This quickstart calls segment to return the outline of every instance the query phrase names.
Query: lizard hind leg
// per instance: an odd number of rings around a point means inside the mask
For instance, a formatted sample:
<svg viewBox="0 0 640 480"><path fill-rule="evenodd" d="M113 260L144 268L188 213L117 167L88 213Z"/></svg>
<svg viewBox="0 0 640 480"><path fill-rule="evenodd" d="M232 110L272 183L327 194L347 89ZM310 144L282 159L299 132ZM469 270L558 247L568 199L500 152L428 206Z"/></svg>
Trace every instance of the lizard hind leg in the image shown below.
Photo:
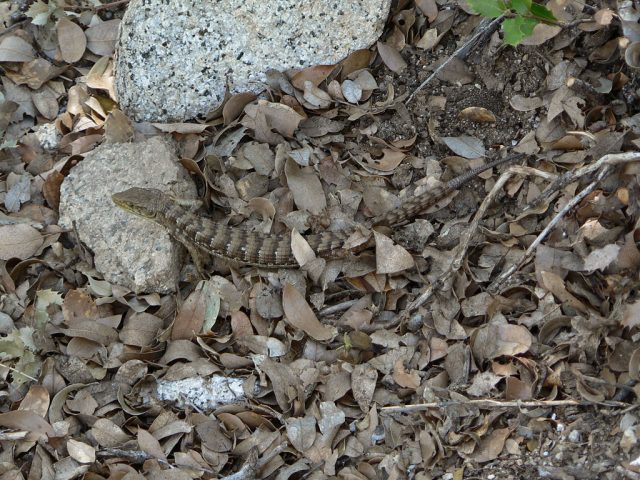
<svg viewBox="0 0 640 480"><path fill-rule="evenodd" d="M207 266L210 262L211 258L194 245L190 243L186 242L184 244L187 249L192 260L198 275L200 278L198 279L207 280L212 276L208 272Z"/></svg>

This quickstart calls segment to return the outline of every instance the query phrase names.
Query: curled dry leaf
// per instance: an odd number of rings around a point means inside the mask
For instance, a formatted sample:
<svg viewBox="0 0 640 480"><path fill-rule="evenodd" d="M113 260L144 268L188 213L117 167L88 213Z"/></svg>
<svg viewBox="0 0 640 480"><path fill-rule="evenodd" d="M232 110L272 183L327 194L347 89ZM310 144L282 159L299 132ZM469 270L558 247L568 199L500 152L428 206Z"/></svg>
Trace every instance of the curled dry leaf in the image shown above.
<svg viewBox="0 0 640 480"><path fill-rule="evenodd" d="M382 172L391 172L397 168L407 156L404 152L393 149L387 148L383 148L383 158L377 159L369 158L367 163L373 168Z"/></svg>
<svg viewBox="0 0 640 480"><path fill-rule="evenodd" d="M304 88L303 99L307 102L313 107L322 109L327 108L332 104L333 100L329 94L323 90L313 85L313 83L309 81L304 81Z"/></svg>
<svg viewBox="0 0 640 480"><path fill-rule="evenodd" d="M294 327L304 332L317 341L324 341L332 339L335 335L334 329L320 323L313 311L308 304L305 299L296 288L289 283L286 283L283 289L283 308L285 315L285 320Z"/></svg>
<svg viewBox="0 0 640 480"><path fill-rule="evenodd" d="M231 96L225 103L222 110L222 114L225 125L229 125L241 115L246 106L257 98L255 94L248 92L243 92Z"/></svg>
<svg viewBox="0 0 640 480"><path fill-rule="evenodd" d="M473 122L482 123L495 123L496 119L495 115L489 110L485 108L481 107L468 107L459 112L459 117Z"/></svg>
<svg viewBox="0 0 640 480"><path fill-rule="evenodd" d="M509 103L511 107L518 111L525 112L529 111L534 110L543 106L544 102L541 98L537 97L524 97L520 95L515 95L510 99Z"/></svg>
<svg viewBox="0 0 640 480"><path fill-rule="evenodd" d="M428 50L434 48L439 42L441 38L438 34L437 29L433 28L427 30L424 34L418 41L415 46L422 49Z"/></svg>

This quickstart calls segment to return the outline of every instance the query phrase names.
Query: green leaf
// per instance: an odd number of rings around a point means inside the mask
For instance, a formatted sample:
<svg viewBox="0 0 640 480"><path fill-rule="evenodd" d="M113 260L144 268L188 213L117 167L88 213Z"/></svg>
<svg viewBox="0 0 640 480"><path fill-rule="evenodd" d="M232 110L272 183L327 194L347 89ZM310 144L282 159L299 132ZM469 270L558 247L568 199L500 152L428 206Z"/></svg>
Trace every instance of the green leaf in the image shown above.
<svg viewBox="0 0 640 480"><path fill-rule="evenodd" d="M507 9L507 8L503 0L467 0L467 2L472 9L479 14L485 17L490 18L496 18L503 14Z"/></svg>
<svg viewBox="0 0 640 480"><path fill-rule="evenodd" d="M529 13L530 9L532 3L531 0L512 0L511 3L511 9L516 11L519 15L525 15Z"/></svg>
<svg viewBox="0 0 640 480"><path fill-rule="evenodd" d="M516 18L506 19L503 23L504 39L505 43L514 46L518 45L523 39L531 35L535 26L539 23L537 20L529 18L518 17Z"/></svg>
<svg viewBox="0 0 640 480"><path fill-rule="evenodd" d="M532 14L538 18L551 23L556 23L557 19L554 15L549 9L543 6L532 2L530 10Z"/></svg>

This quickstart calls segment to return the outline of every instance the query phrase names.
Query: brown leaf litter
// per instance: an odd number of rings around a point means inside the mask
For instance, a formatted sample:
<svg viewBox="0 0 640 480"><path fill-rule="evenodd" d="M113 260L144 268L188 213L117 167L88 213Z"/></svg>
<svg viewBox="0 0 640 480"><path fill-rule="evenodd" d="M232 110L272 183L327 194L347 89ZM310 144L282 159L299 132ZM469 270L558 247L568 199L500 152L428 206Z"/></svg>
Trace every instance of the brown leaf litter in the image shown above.
<svg viewBox="0 0 640 480"><path fill-rule="evenodd" d="M640 374L638 272L640 264L637 81L624 59L628 38L618 36L615 10L553 0L547 4L563 25L539 26L523 47L505 48L491 29L475 50L454 51L488 26L467 11L423 0L395 2L386 33L375 48L355 52L338 65L322 65L292 72L268 72L268 95L234 94L203 122L133 125L116 106L113 90L113 48L118 20L87 9L95 23L68 17L41 25L23 23L0 34L0 60L5 71L0 119L6 145L0 152L0 268L0 414L3 474L36 478L107 478L129 476L204 478L457 478L492 475L498 478L631 478L638 473L637 399ZM60 185L70 169L100 142L129 142L154 133L172 136L182 162L198 185L208 216L276 236L292 230L292 248L301 269L265 270L213 262L210 279L194 281L194 269L186 264L180 290L173 295L138 294L103 280L75 233L56 227ZM408 226L372 231L364 228L369 219L482 163L504 149L526 154L526 160L500 172L488 172L449 196ZM317 256L305 239L307 232L353 230L347 246L372 246L353 258L329 260ZM42 128L52 128L60 140L54 149L45 142ZM3 22L9 22L14 4L0 6Z"/></svg>

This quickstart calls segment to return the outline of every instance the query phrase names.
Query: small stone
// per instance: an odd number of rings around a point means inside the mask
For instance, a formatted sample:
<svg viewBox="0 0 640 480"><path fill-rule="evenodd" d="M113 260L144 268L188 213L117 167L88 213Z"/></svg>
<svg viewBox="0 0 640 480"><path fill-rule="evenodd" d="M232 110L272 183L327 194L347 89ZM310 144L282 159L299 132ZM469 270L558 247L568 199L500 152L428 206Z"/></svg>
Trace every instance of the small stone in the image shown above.
<svg viewBox="0 0 640 480"><path fill-rule="evenodd" d="M77 231L80 240L93 251L96 269L103 274L105 280L131 289L136 292L155 292L164 293L176 291L182 257L182 247L171 239L165 228L149 220L138 217L119 208L112 202L111 195L135 186L161 189L182 198L194 198L196 189L185 170L179 164L172 145L158 136L141 142L102 145L88 154L83 161L73 168L62 184L60 194L60 226Z"/></svg>
<svg viewBox="0 0 640 480"><path fill-rule="evenodd" d="M572 430L568 435L568 440L573 443L580 443L582 440L582 435L580 431L578 430Z"/></svg>

